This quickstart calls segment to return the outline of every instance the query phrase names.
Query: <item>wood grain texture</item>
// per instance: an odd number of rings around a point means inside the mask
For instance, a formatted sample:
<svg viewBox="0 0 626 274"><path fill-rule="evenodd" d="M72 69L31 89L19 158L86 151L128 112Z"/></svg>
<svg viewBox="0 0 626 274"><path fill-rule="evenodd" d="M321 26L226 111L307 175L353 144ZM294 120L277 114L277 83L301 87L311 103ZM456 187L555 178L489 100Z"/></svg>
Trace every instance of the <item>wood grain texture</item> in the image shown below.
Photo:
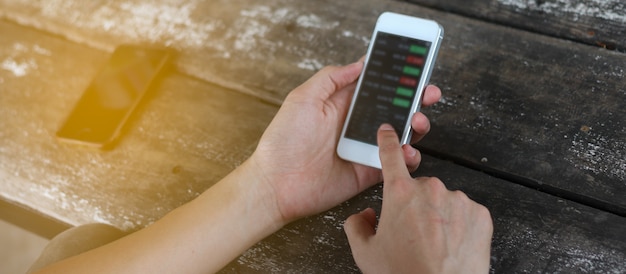
<svg viewBox="0 0 626 274"><path fill-rule="evenodd" d="M159 2L127 1L76 2L68 1L25 2L4 0L6 8L0 13L6 18L64 36L71 40L107 50L122 42L163 44L172 46L182 52L176 66L186 74L279 104L288 92L324 65L348 63L364 54L376 18L382 11L389 10L438 20L445 27L446 35L432 80L444 89L444 103L429 113L434 129L428 142L422 144L438 153L448 154L547 186L560 192L580 194L579 198L626 215L626 155L626 127L622 124L626 117L622 102L626 101L626 84L623 80L626 58L623 54L499 26L396 1L315 1L277 0L258 2L243 0L205 2L196 0Z"/></svg>
<svg viewBox="0 0 626 274"><path fill-rule="evenodd" d="M438 176L447 183L448 188L463 190L468 196L489 208L494 219L494 236L492 246L491 273L623 273L626 269L623 263L626 258L626 238L623 233L626 228L626 218L616 216L493 178L481 173L430 157L424 157L419 175ZM254 246L224 269L223 273L359 273L351 257L351 252L342 227L346 218L368 207L372 207L379 213L383 194L381 185L376 185L358 196L325 213L298 221L288 226Z"/></svg>
<svg viewBox="0 0 626 274"><path fill-rule="evenodd" d="M626 55L578 44L570 43L482 23L450 25L447 39L440 54L440 64L453 61L454 65L434 72L432 80L442 88L444 95L442 103L426 111L433 125L432 131L420 145L442 154L455 156L479 166L497 170L571 193L583 195L585 199L604 204L622 215L626 214L626 202L623 198L626 194L626 111L623 106L626 99L625 65Z"/></svg>
<svg viewBox="0 0 626 274"><path fill-rule="evenodd" d="M24 25L54 33L73 41L111 52L115 46L121 43L157 44L170 46L182 52L176 67L181 71L204 80L254 95L265 100L279 104L287 93L306 79L315 71L328 64L342 64L356 60L365 52L373 23L378 12L373 11L365 17L355 16L346 21L342 13L352 10L350 3L326 1L322 3L309 1L277 0L259 2L246 0L225 0L211 1L189 0L147 2L139 0L119 1L93 1L89 2L53 0L44 2L1 0L0 16Z"/></svg>
<svg viewBox="0 0 626 274"><path fill-rule="evenodd" d="M440 20L447 32L432 80L444 89L443 102L427 111L433 125L432 133L421 145L440 156L449 156L618 207L624 207L626 158L624 99L624 55L394 1L295 1L291 0L245 1L41 1L0 0L0 16L14 23L0 22L0 179L2 199L19 202L72 225L102 221L127 230L141 228L204 191L251 154L260 135L287 92L324 65L348 63L364 54L376 16L385 9ZM461 189L490 209L496 226L492 256L492 272L591 272L624 273L626 255L625 218L527 188L443 161L426 157L420 173L442 177L452 189ZM121 43L170 45L181 53L175 64L185 75L174 72L164 78L134 119L116 149L109 152L90 151L56 143L53 134L114 46ZM296 222L255 246L227 267L223 272L356 272L342 228L344 218L366 207L380 208L382 193L379 185L328 212Z"/></svg>
<svg viewBox="0 0 626 274"><path fill-rule="evenodd" d="M551 0L459 0L447 1L425 0L406 0L413 3L447 11L504 25L527 30L536 33L540 33L555 37L571 40L622 52L626 52L626 2L619 0L604 0L600 1L594 0L573 1Z"/></svg>
<svg viewBox="0 0 626 274"><path fill-rule="evenodd" d="M106 152L86 149L56 142L54 134L93 77L109 56L106 52L95 50L14 25L0 21L0 58L4 69L0 70L0 176L2 198L35 208L43 213L73 225L97 222L109 223L127 230L143 227L202 192L237 166L252 152L260 135L275 113L277 107L261 102L257 99L173 73L166 76L133 118L121 141L114 150Z"/></svg>

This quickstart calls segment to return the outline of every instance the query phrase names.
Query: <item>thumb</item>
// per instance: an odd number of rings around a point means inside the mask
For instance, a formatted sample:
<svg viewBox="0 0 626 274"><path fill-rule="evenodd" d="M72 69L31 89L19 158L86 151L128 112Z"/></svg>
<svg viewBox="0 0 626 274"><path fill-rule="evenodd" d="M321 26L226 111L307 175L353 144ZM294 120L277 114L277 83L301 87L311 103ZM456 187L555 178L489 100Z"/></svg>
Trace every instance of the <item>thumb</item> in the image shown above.
<svg viewBox="0 0 626 274"><path fill-rule="evenodd" d="M362 62L357 62L342 67L330 66L325 67L318 72L293 92L306 94L315 96L319 96L320 99L325 100L329 98L337 91L356 81L360 75L363 64Z"/></svg>
<svg viewBox="0 0 626 274"><path fill-rule="evenodd" d="M350 216L346 221L344 225L344 229L348 239L350 246L354 253L358 250L363 250L364 246L369 238L375 235L376 218L376 214L374 210L370 208L368 208L358 213Z"/></svg>

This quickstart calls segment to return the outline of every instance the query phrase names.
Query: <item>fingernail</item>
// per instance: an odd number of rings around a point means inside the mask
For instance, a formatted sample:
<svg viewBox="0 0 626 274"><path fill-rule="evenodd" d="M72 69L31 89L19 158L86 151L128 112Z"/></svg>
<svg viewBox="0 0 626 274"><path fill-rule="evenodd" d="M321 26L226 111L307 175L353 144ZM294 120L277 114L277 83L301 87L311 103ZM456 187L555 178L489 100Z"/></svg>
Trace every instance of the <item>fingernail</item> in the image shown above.
<svg viewBox="0 0 626 274"><path fill-rule="evenodd" d="M390 130L394 130L394 129L391 125L387 124L382 124L379 129L379 130L386 131Z"/></svg>

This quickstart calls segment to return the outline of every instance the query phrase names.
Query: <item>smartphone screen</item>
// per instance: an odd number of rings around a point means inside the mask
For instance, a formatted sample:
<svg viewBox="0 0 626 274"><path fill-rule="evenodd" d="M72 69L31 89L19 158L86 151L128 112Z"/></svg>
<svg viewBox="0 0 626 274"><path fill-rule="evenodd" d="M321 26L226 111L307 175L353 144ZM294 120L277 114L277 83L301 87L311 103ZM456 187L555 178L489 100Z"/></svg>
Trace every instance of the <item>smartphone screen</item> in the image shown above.
<svg viewBox="0 0 626 274"><path fill-rule="evenodd" d="M139 102L144 96L155 77L164 66L169 54L166 50L158 49L148 49L131 46L120 46L114 52L109 61L89 85L63 125L56 134L60 139L98 146L103 146L112 142L118 135L123 125Z"/></svg>
<svg viewBox="0 0 626 274"><path fill-rule="evenodd" d="M373 145L377 144L376 135L379 126L384 123L388 123L392 125L400 137L401 137L410 114L412 104L416 96L421 96L417 88L423 73L425 61L431 48L431 42L420 40L378 31L375 37L374 44L369 60L363 73L360 88L354 104L351 116L345 132L345 137Z"/></svg>

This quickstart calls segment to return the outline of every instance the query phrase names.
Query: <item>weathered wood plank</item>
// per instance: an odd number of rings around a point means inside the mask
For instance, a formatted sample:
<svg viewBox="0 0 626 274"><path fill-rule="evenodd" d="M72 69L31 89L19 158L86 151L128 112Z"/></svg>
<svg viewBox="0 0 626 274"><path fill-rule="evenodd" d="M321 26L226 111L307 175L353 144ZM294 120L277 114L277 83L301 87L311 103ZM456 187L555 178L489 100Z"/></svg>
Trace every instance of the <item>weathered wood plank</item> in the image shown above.
<svg viewBox="0 0 626 274"><path fill-rule="evenodd" d="M626 218L617 216L516 185L510 184L478 172L430 157L424 157L419 174L430 176L436 175L444 180L449 188L463 190L473 199L489 207L494 220L494 236L492 246L491 273L623 273L626 269L626 237L623 233L626 229ZM347 217L368 207L375 208L379 213L382 199L382 185L377 185L355 198L327 212L293 223L250 249L221 272L226 273L357 273L342 226Z"/></svg>
<svg viewBox="0 0 626 274"><path fill-rule="evenodd" d="M363 54L377 15L385 9L435 19L445 25L446 35L432 80L444 89L444 103L429 112L433 122L433 134L423 145L441 153L455 156L476 164L516 175L567 193L581 194L581 198L617 212L626 212L626 156L626 127L622 124L626 117L622 102L626 101L626 84L623 80L626 55L486 23L395 1L312 1L276 0L259 2L246 0L200 2L196 0L159 2L127 1L81 2L64 1L28 2L4 0L5 8L0 12L4 17L67 37L72 40L109 50L117 43L123 42L167 44L180 50L178 69L196 77L254 95L270 102L279 103L289 90L303 81L322 65L351 62Z"/></svg>
<svg viewBox="0 0 626 274"><path fill-rule="evenodd" d="M96 221L107 222L126 229L144 226L205 189L244 159L251 152L258 137L276 111L276 107L238 93L174 74L164 79L149 102L140 112L116 149L110 152L89 151L56 143L52 135L108 54L8 23L0 23L0 58L2 65L0 77L0 180L3 199L25 202L52 216L76 224ZM492 263L492 272L594 272L623 273L626 256L625 222L623 218L525 188L441 161L426 157L420 173L441 176L451 188L465 190L471 197L490 207L496 224ZM341 226L346 217L367 206L380 207L381 194L379 186L328 212L293 224L254 247L228 267L225 272L267 272L273 270L284 272L356 272ZM467 127L467 121L448 123L451 110L472 102L490 106L489 100L463 99L465 90L453 91L454 73L462 75L461 67L472 63L460 58L457 69L438 82L447 90L444 104L430 113L435 119L435 134L440 135L442 126ZM472 27L484 27L486 32L502 29L442 14L446 22L464 23L470 26L451 25L457 31ZM454 41L448 46L447 58L459 58L464 52L448 52L475 40ZM455 147L482 144L485 140L476 138L473 142L451 141ZM502 62L505 68L522 56L526 47L514 50L513 61ZM557 40L539 40L544 47L563 48ZM455 62L446 60L436 73L444 74L444 68L454 68ZM471 59L491 56L484 50L463 58ZM487 81L492 71L482 71L476 79ZM507 107L527 102L527 97L520 101L505 102ZM621 56L595 52L602 57L613 56L619 61ZM611 77L600 73L601 78L611 82ZM564 60L565 56L555 56L555 61ZM542 62L542 68L556 68ZM504 83L510 83L512 76L506 76ZM391 3L396 10L404 6ZM521 141L517 148L529 145ZM537 39L530 33L526 39ZM504 40L517 33L512 31ZM549 96L541 93L533 97ZM294 75L304 75L294 70Z"/></svg>
<svg viewBox="0 0 626 274"><path fill-rule="evenodd" d="M405 0L407 1L484 20L548 35L580 42L626 53L626 2L619 0L610 0L596 1L592 0L574 1L550 0L458 0L448 1L426 0Z"/></svg>
<svg viewBox="0 0 626 274"><path fill-rule="evenodd" d="M0 22L0 119L0 198L26 205L64 222L74 225L103 221L128 230L142 227L196 196L236 167L252 152L259 137L275 113L278 107L264 103L255 98L172 73L161 82L130 124L128 131L114 150L106 152L86 149L56 142L54 134L99 68L104 64L109 54L5 22Z"/></svg>
<svg viewBox="0 0 626 274"><path fill-rule="evenodd" d="M276 0L260 2L245 0L225 0L213 1L191 0L148 2L139 0L123 1L73 1L53 0L42 2L1 0L0 16L24 25L47 31L95 48L110 51L119 43L153 43L170 46L179 50L181 54L177 63L179 70L204 80L254 95L279 105L288 92L307 78L315 71L328 64L341 64L358 59L365 51L371 30L371 25L378 12L373 12L364 18L352 18L346 23L341 11L352 12L350 3L326 1L322 3L309 1ZM353 49L347 55L345 48Z"/></svg>
<svg viewBox="0 0 626 274"><path fill-rule="evenodd" d="M568 192L583 195L581 199L610 208L624 216L626 212L626 149L626 110L623 106L626 101L626 83L623 79L626 67L626 55L585 46L537 36L533 34L506 29L487 24L447 25L454 29L466 29L449 36L447 47L440 57L455 64L435 72L432 79L444 89L444 102L427 111L433 122L433 129L421 145L437 152L461 158L474 164L502 171Z"/></svg>

